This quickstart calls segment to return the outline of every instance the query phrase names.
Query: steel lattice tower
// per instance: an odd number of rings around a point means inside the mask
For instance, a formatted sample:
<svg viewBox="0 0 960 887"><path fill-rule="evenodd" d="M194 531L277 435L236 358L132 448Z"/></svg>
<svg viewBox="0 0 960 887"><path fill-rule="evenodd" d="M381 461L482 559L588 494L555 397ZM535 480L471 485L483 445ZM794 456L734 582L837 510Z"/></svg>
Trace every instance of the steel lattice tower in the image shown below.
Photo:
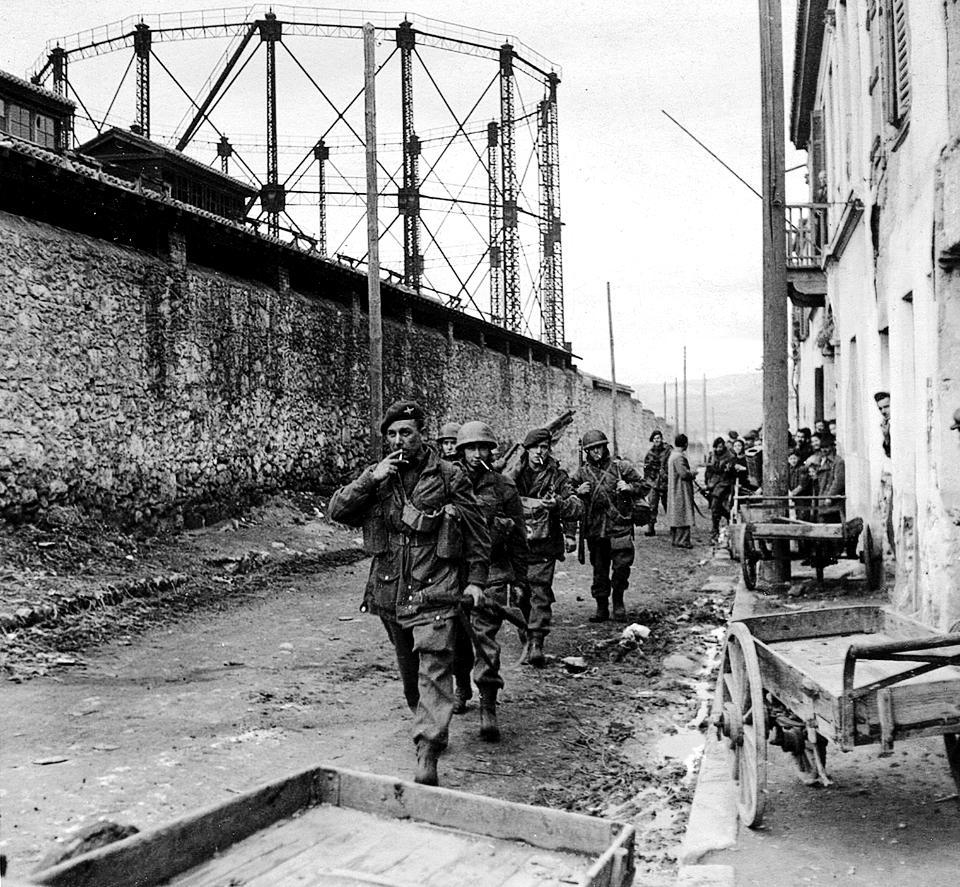
<svg viewBox="0 0 960 887"><path fill-rule="evenodd" d="M503 44L500 51L501 153L502 165L503 247L502 259L504 296L503 301L503 327L516 332L521 332L523 322L519 283L519 257L517 203L518 184L516 170L515 136L513 48L511 44Z"/></svg>
<svg viewBox="0 0 960 887"><path fill-rule="evenodd" d="M540 193L541 285L543 320L542 337L547 343L562 348L564 344L564 317L559 176L559 146L557 100L557 87L560 78L552 72L547 79L547 96L540 104L539 127L538 135L540 144Z"/></svg>
<svg viewBox="0 0 960 887"><path fill-rule="evenodd" d="M49 52L48 62L52 70L53 84L53 91L63 98L68 98L67 56L63 47L57 46ZM65 150L69 147L70 139L69 123L65 122L63 127L59 132L59 137L57 146L58 150ZM34 82L39 83L39 78L34 78Z"/></svg>
<svg viewBox="0 0 960 887"><path fill-rule="evenodd" d="M421 287L423 264L420 248L419 164L420 142L415 133L414 121L413 55L415 44L415 33L409 20L399 25L396 36L401 58L401 99L403 154L403 185L398 197L398 209L404 218L404 281L407 286L419 292Z"/></svg>
<svg viewBox="0 0 960 887"><path fill-rule="evenodd" d="M502 249L500 244L502 224L502 209L499 178L499 127L495 121L491 121L487 128L488 201L489 223L489 260L490 300L490 322L502 326L504 319L502 256Z"/></svg>
<svg viewBox="0 0 960 887"><path fill-rule="evenodd" d="M140 134L146 138L150 138L150 59L152 38L149 26L141 22L135 26L134 45L136 60L136 124Z"/></svg>
<svg viewBox="0 0 960 887"><path fill-rule="evenodd" d="M318 163L318 201L319 219L317 249L321 255L327 256L327 207L326 162L329 158L329 149L322 138L314 148L314 157Z"/></svg>
<svg viewBox="0 0 960 887"><path fill-rule="evenodd" d="M258 24L260 31L261 42L266 43L267 60L266 65L267 145L267 162L266 183L261 190L261 203L263 211L267 214L268 235L279 238L279 215L285 208L285 188L279 182L278 161L276 66L276 43L282 39L282 24L277 21L274 13L270 12Z"/></svg>

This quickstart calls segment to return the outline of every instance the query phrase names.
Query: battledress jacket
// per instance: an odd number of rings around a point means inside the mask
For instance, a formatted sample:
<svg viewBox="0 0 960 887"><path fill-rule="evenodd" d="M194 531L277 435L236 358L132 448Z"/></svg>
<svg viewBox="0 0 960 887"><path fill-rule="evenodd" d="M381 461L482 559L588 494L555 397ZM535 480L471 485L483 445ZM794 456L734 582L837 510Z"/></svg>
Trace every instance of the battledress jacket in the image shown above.
<svg viewBox="0 0 960 887"><path fill-rule="evenodd" d="M524 453L516 466L510 470L505 471L504 475L514 482L520 496L529 500L555 496L560 506L549 514L549 531L546 538L527 538L528 558L531 563L553 560L561 561L565 559L565 547L564 543L565 525L570 527L568 535L575 533L574 523L582 513L582 503L576 495L567 473L552 456L546 457L544 468L536 472L529 464L528 455Z"/></svg>
<svg viewBox="0 0 960 887"><path fill-rule="evenodd" d="M575 489L585 482L590 483L591 491L585 502L586 514L584 522L584 534L586 538L609 538L622 536L631 533L633 529L632 516L633 498L642 496L644 488L643 480L629 461L608 457L597 466L585 461L572 480ZM620 493L616 486L621 479L631 487L628 492Z"/></svg>
<svg viewBox="0 0 960 887"><path fill-rule="evenodd" d="M410 494L405 493L399 474L393 475L379 483L372 478L375 465L368 466L356 480L336 491L330 502L329 515L332 520L364 528L365 549L374 556L361 609L409 625L440 614L436 611L450 610L461 590L461 568L466 584L487 585L490 539L484 516L468 479L459 466L442 461L432 449L426 449L420 466L408 469L419 472ZM461 541L459 557L445 558L438 555L437 544L443 519L442 512L447 503L455 506ZM419 529L412 529L410 522L418 524Z"/></svg>
<svg viewBox="0 0 960 887"><path fill-rule="evenodd" d="M651 446L644 459L644 477L651 486L665 493L667 488L667 461L672 450L670 446L662 443L659 448L655 446Z"/></svg>
<svg viewBox="0 0 960 887"><path fill-rule="evenodd" d="M527 581L527 560L528 550L522 503L514 481L497 472L486 470L476 475L464 468L473 485L474 492L486 520L491 542L491 550L487 582L488 587L510 584L525 585Z"/></svg>

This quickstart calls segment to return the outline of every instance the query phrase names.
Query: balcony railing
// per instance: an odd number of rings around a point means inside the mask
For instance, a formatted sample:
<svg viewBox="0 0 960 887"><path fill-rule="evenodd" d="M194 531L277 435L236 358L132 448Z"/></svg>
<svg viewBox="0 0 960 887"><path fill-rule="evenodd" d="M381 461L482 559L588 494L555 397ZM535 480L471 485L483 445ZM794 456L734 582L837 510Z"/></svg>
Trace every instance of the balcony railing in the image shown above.
<svg viewBox="0 0 960 887"><path fill-rule="evenodd" d="M786 232L786 263L788 269L800 269L819 270L822 266L823 253L828 241L827 205L818 203L788 204L785 208Z"/></svg>

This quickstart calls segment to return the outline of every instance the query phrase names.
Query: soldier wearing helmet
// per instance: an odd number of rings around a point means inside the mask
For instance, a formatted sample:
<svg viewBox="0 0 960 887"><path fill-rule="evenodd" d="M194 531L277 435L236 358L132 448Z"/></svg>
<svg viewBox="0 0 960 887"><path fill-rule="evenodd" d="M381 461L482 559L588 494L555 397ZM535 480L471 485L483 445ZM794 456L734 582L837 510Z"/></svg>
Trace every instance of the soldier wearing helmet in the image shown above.
<svg viewBox="0 0 960 887"><path fill-rule="evenodd" d="M500 670L500 645L497 638L503 619L485 605L485 601L505 607L515 603L512 598L516 590L525 594L527 587L527 543L520 497L513 481L491 469L491 459L498 442L488 423L470 420L460 427L456 442L457 454L470 480L486 521L491 540L491 549L487 583L479 604L472 609L470 619L474 644L478 646L478 655L474 658L473 677L480 694L480 736L483 741L496 742L501 738L497 715L497 696L504 683Z"/></svg>
<svg viewBox="0 0 960 887"><path fill-rule="evenodd" d="M442 459L446 461L456 461L458 457L456 447L457 436L460 429L460 425L453 422L448 422L443 425L436 439L438 451Z"/></svg>
<svg viewBox="0 0 960 887"><path fill-rule="evenodd" d="M538 667L545 665L544 642L552 626L552 607L555 597L552 586L557 561L563 560L567 551L573 550L576 541L565 536L565 525L569 526L580 516L582 506L574 491L567 474L551 454L552 438L548 429L538 428L529 432L523 440L521 458L504 473L515 483L521 499L527 534L527 572L529 583L529 599L520 602L528 623L523 662Z"/></svg>
<svg viewBox="0 0 960 887"><path fill-rule="evenodd" d="M438 756L446 748L454 704L453 651L458 605L462 590L478 601L486 583L491 541L485 520L468 478L459 467L443 461L423 441L424 413L419 405L411 401L398 401L387 410L380 427L389 452L379 463L367 467L357 479L336 491L329 504L330 519L364 529L364 549L373 556L361 610L379 616L394 647L407 703L414 714L413 738L417 748L416 782L436 786ZM456 517L462 541L457 550L439 545L447 517Z"/></svg>
<svg viewBox="0 0 960 887"><path fill-rule="evenodd" d="M596 602L597 611L589 620L602 623L610 618L610 598L612 593L614 619L625 622L627 617L623 596L629 584L630 569L634 561L633 499L643 494L643 479L628 461L611 457L606 435L600 430L589 430L580 439L585 459L572 482L585 507L585 515L581 528L586 540L593 572L591 592Z"/></svg>

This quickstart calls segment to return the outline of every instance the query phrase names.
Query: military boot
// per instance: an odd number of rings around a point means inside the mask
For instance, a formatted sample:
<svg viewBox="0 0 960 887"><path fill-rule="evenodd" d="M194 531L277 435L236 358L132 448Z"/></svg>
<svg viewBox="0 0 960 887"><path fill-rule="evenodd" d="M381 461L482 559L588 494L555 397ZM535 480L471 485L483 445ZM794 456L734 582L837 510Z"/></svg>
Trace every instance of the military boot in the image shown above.
<svg viewBox="0 0 960 887"><path fill-rule="evenodd" d="M536 667L542 667L546 662L543 647L544 639L542 634L536 633L530 633L528 644L527 663Z"/></svg>
<svg viewBox="0 0 960 887"><path fill-rule="evenodd" d="M417 769L414 781L420 784L431 786L438 786L437 766L440 749L438 744L425 740L420 740L417 745Z"/></svg>
<svg viewBox="0 0 960 887"><path fill-rule="evenodd" d="M472 692L469 686L458 685L455 690L453 714L458 715L465 714L467 710L467 703L472 696Z"/></svg>
<svg viewBox="0 0 960 887"><path fill-rule="evenodd" d="M627 621L627 615L624 604L624 594L623 590L615 590L613 593L613 616L614 620L621 622Z"/></svg>
<svg viewBox="0 0 960 887"><path fill-rule="evenodd" d="M610 617L608 598L597 598L596 600L597 612L593 615L587 618L590 623L599 623L608 621Z"/></svg>
<svg viewBox="0 0 960 887"><path fill-rule="evenodd" d="M500 742L501 736L497 715L497 690L482 692L480 703L480 717L481 721L480 738L487 742Z"/></svg>

